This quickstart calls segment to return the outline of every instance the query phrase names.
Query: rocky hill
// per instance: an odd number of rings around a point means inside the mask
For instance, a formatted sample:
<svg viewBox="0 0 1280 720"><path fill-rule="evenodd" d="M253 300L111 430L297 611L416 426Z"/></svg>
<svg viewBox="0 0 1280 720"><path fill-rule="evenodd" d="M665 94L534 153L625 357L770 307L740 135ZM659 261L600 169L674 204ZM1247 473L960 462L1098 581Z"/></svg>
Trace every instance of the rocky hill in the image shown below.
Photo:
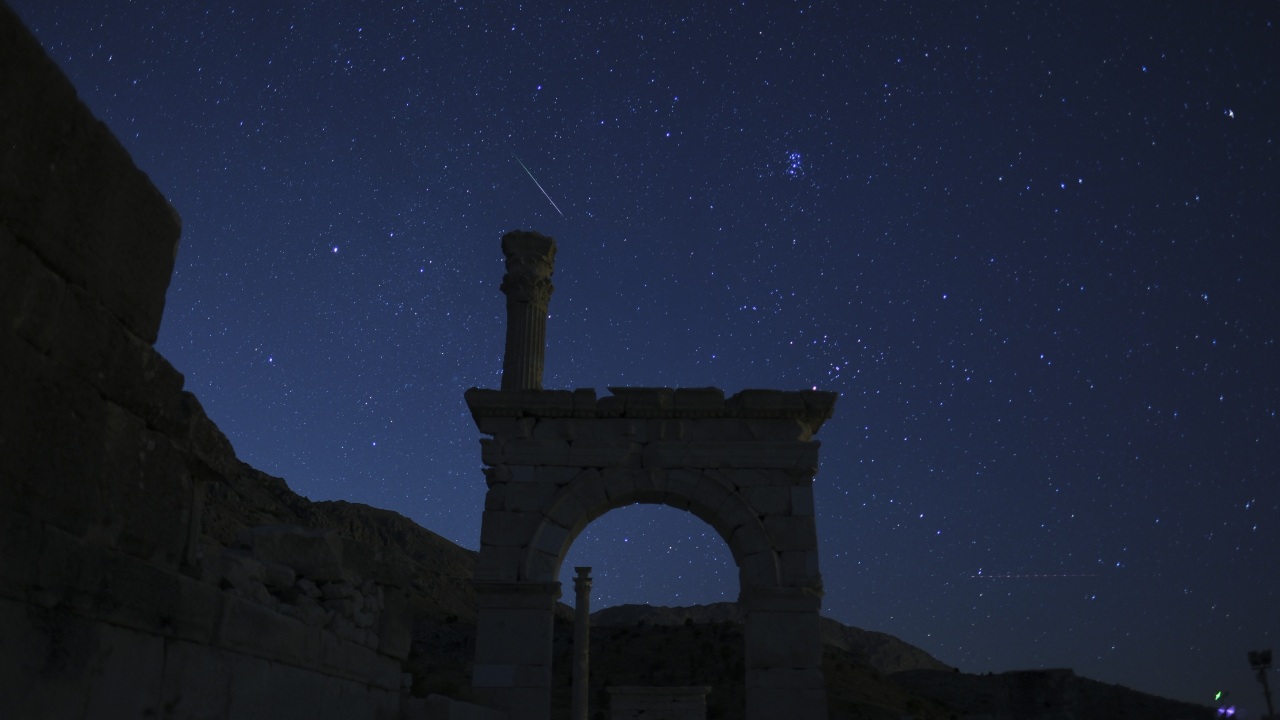
<svg viewBox="0 0 1280 720"><path fill-rule="evenodd" d="M1065 720L1095 718L1147 718L1169 720L1185 720L1214 717L1214 711L1206 707L1145 694L1123 686L1104 683L1076 676L1069 668L1014 671L980 676L924 670L905 671L891 676L894 682L920 696L949 707L962 708L968 716L997 719L1044 720Z"/></svg>
<svg viewBox="0 0 1280 720"><path fill-rule="evenodd" d="M402 579L415 613L413 640L406 668L413 676L414 694L441 693L468 700L469 668L474 647L474 594L469 583L477 556L394 512L346 502L312 502L290 490L284 481L239 464L239 472L228 473L206 487L204 537L206 554L237 546L246 530L256 526L289 525L336 532L343 540L344 562L375 568L368 573ZM987 720L1082 719L1169 720L1213 717L1209 708L1176 702L1076 676L1068 670L1014 672L981 676L961 673L922 650L887 634L851 627L823 617L824 668L832 718L863 718L871 720L982 718ZM740 719L745 698L741 607L733 602L680 608L625 604L592 613L592 706L603 707L607 700L606 686L632 684L712 685L708 703L709 719ZM562 605L556 624L553 704L556 712L567 713L573 614Z"/></svg>
<svg viewBox="0 0 1280 720"><path fill-rule="evenodd" d="M885 674L917 669L951 671L951 667L933 657L926 652L887 634L850 627L824 616L822 620L822 641L825 646L845 652ZM593 625L610 626L645 625L660 626L673 626L686 624L741 623L745 620L742 608L737 603L723 602L708 605L684 607L657 607L646 605L624 605L603 609L592 614Z"/></svg>

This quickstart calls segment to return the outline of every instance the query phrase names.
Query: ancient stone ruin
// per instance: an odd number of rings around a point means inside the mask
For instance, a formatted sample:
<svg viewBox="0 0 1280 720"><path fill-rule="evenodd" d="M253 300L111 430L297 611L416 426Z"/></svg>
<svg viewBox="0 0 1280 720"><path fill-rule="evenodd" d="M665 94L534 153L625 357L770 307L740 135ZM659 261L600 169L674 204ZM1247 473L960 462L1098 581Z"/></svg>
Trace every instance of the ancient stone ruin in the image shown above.
<svg viewBox="0 0 1280 720"><path fill-rule="evenodd" d="M0 718L334 718L460 717L446 698L411 698L403 665L410 649L410 620L404 594L411 575L333 531L267 523L236 529L206 527L206 497L249 479L263 494L273 491L268 479L237 460L230 445L183 386L183 378L154 348L180 235L180 218L102 123L77 100L75 90L9 8L0 1L0 438Z"/></svg>
<svg viewBox="0 0 1280 720"><path fill-rule="evenodd" d="M599 398L593 389L545 390L541 388L546 315L555 250L554 240L536 233L515 231L502 238L507 265L508 342L501 390L468 389L465 399L482 434L481 451L488 488L482 521L480 557L475 576L479 612L472 685L478 701L522 719L543 720L549 717L553 610L560 595L559 568L574 539L590 522L611 509L635 503L660 503L691 512L712 526L726 542L739 569L740 601L745 610L746 717L755 720L784 717L816 720L827 716L821 661L820 618L822 583L819 572L812 480L818 466L818 442L812 438L834 409L835 393L811 391L746 390L727 398L716 388L609 388L612 394Z"/></svg>

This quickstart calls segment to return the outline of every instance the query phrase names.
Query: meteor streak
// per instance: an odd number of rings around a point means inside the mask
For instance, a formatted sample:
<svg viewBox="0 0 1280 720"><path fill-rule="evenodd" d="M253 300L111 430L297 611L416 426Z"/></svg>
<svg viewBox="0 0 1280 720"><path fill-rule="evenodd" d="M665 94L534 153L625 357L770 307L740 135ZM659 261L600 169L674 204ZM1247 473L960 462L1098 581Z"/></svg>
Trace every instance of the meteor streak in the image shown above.
<svg viewBox="0 0 1280 720"><path fill-rule="evenodd" d="M984 573L980 571L976 574L969 575L970 578L983 579L1026 579L1049 578L1068 578L1097 577L1097 575L1092 573Z"/></svg>
<svg viewBox="0 0 1280 720"><path fill-rule="evenodd" d="M563 213L554 202L549 195L519 158L513 154L513 156L529 176L531 179L561 217L564 217Z"/></svg>

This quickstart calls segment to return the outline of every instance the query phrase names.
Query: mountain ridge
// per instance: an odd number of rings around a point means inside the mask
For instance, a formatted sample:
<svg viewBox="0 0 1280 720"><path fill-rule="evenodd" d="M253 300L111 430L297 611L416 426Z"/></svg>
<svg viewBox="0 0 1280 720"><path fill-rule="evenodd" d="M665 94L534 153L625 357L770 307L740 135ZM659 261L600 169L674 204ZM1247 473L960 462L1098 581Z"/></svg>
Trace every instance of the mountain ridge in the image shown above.
<svg viewBox="0 0 1280 720"><path fill-rule="evenodd" d="M224 474L206 488L205 544L230 547L243 529L267 523L283 523L336 532L346 540L346 553L405 579L415 616L412 649L404 668L412 675L414 694L437 692L469 700L469 677L475 638L475 596L470 581L477 555L393 511L345 501L311 501L292 491L283 480L238 463L238 471ZM822 617L822 636L831 718L863 718L879 720L973 718L1020 720L1025 718L1158 720L1212 718L1211 708L1170 700L1075 675L1071 670L1017 670L980 676L963 673L919 648L886 633L862 629ZM708 718L740 718L744 702L741 628L746 615L736 602L691 606L618 605L592 612L592 687L599 708L607 696L604 684L712 684ZM572 609L559 603L555 617L556 690L552 709L567 709L569 653L573 635ZM1040 707L1055 714L1034 714Z"/></svg>
<svg viewBox="0 0 1280 720"><path fill-rule="evenodd" d="M823 644L858 656L877 670L886 674L909 670L926 670L953 671L953 667L935 658L927 652L888 634L846 625L826 616L821 616L821 628ZM591 614L592 625L614 626L644 624L659 626L675 626L689 622L696 624L731 622L740 624L745 621L745 610L736 602L719 602L706 605L680 606L654 606L646 604L631 604L608 607Z"/></svg>

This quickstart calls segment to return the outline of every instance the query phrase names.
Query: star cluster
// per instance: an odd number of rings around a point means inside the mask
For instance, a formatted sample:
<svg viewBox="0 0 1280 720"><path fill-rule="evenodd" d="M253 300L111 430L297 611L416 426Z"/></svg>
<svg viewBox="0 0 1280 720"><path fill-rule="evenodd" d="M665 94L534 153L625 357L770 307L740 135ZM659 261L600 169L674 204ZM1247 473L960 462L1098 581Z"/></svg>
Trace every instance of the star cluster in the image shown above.
<svg viewBox="0 0 1280 720"><path fill-rule="evenodd" d="M1246 709L1262 705L1244 654L1280 641L1280 534L1280 162L1276 7L1260 3L1078 5L740 2L696 7L624 3L105 3L16 0L11 4L185 220L159 345L245 459L314 499L348 499L394 510L467 547L476 548L485 484L463 389L499 385L503 326L501 232L521 227L556 236L559 248L548 332L546 387L687 386L837 390L836 416L824 426L816 493L826 615L900 637L969 672L1064 665L1090 677L1206 704L1225 689ZM724 540L688 513L636 505L603 515L579 537L564 564L595 566L595 603L687 604L736 598L738 577Z"/></svg>

